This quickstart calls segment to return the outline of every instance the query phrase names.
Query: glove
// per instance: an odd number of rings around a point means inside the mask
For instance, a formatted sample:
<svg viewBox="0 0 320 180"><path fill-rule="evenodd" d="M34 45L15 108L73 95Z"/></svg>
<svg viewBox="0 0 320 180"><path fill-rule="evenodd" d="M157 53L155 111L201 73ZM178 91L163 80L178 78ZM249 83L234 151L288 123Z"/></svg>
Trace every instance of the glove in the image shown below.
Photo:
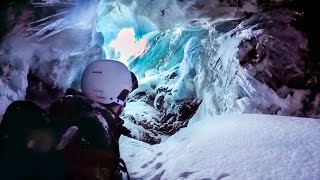
<svg viewBox="0 0 320 180"><path fill-rule="evenodd" d="M131 132L129 129L123 126L121 126L121 134L129 137L132 137Z"/></svg>
<svg viewBox="0 0 320 180"><path fill-rule="evenodd" d="M71 126L71 127L67 129L67 130L64 134L60 140L58 145L56 146L56 150L61 150L67 146L78 130L78 127L76 126Z"/></svg>

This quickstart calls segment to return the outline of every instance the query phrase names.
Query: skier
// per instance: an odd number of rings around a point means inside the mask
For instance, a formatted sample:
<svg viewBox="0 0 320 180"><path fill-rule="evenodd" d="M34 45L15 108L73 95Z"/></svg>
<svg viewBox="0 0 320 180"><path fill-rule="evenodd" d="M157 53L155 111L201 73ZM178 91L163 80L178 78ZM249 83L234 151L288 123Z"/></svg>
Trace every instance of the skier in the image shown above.
<svg viewBox="0 0 320 180"><path fill-rule="evenodd" d="M37 154L43 154L39 160L39 162L48 158L52 164L59 165L58 169L53 170L51 166L43 171L53 175L51 177L37 176L38 179L44 179L91 180L98 180L121 179L123 172L127 173L126 167L123 160L120 157L118 140L121 134L129 135L130 131L123 126L123 121L119 116L126 104L129 93L138 87L137 80L134 74L123 64L117 61L109 60L99 60L93 62L87 66L83 73L81 83L81 92L71 89L67 90L65 96L51 105L48 110L48 114L42 112L39 119L40 125L26 129L32 129L32 131L26 131L23 136L28 136L27 140L19 141L25 148ZM1 129L8 129L8 123L2 123L0 127L0 133L7 134ZM3 120L12 119L9 115L13 116L13 113L9 113L8 108ZM34 133L34 129L36 129L39 133ZM58 176L63 173L63 178ZM11 109L15 105L10 105ZM51 159L47 157L56 157ZM43 138L35 138L39 136ZM30 176L34 179L35 176ZM37 173L30 173L32 175ZM23 129L25 125L22 125ZM127 178L129 179L128 173Z"/></svg>

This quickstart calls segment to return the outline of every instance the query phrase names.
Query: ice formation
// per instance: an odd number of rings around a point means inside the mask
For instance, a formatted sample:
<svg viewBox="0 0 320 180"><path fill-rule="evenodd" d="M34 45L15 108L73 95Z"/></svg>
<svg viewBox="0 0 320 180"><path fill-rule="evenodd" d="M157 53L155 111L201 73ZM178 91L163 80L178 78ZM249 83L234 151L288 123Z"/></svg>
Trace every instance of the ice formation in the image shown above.
<svg viewBox="0 0 320 180"><path fill-rule="evenodd" d="M141 82L141 87L132 95L130 103L139 103L160 113L151 120L137 116L128 112L123 116L135 122L137 129L144 129L141 125L158 131L147 135L158 134L172 135L180 128L186 126L188 121L197 110L207 115L214 115L234 113L256 113L313 117L319 117L317 93L315 89L314 75L306 58L308 49L306 37L293 26L292 22L299 14L295 11L279 7L290 1L271 1L267 4L252 0L232 2L212 0L208 1L196 0L183 1L121 0L84 1L78 0L65 2L55 1L32 2L38 8L52 7L53 11L49 13L45 11L36 21L31 8L20 9L21 16L12 20L15 24L3 39L1 49L1 107L0 115L4 112L7 105L14 100L27 98L37 101L45 106L57 97L62 95L64 90L70 87L79 89L80 79L83 68L90 62L102 58L110 58L123 61L136 73ZM126 54L120 52L121 46L115 42L127 28L130 42L125 44L133 52ZM143 47L135 52L133 46L138 44ZM153 140L159 143L160 137Z"/></svg>
<svg viewBox="0 0 320 180"><path fill-rule="evenodd" d="M295 27L295 23L302 13L289 8L291 0L271 0L267 1L247 0L229 1L207 0L104 0L97 1L82 0L33 0L30 7L13 7L8 10L8 32L2 39L0 50L0 118L11 101L22 99L33 100L45 107L71 87L79 90L82 71L87 64L97 59L108 58L122 61L138 76L140 87L132 93L123 116L126 125L132 132L132 137L148 143L122 138L122 153L128 164L131 175L137 179L213 179L319 179L319 142L316 138L319 134L319 121L315 119L284 117L278 115L319 118L320 112L319 73L316 64L309 60L308 41L304 33ZM247 115L237 115L242 113L257 114L270 114L279 116ZM117 41L127 37L125 47Z"/></svg>

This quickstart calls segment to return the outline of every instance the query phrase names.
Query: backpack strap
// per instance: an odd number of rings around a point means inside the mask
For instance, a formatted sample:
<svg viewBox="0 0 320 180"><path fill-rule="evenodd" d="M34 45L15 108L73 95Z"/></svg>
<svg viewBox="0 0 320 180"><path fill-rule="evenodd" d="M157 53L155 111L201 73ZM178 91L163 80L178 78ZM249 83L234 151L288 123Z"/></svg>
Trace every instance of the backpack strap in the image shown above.
<svg viewBox="0 0 320 180"><path fill-rule="evenodd" d="M130 177L125 163L122 158L119 158L119 168L122 172L126 173L127 177L128 180L130 180Z"/></svg>
<svg viewBox="0 0 320 180"><path fill-rule="evenodd" d="M114 130L118 131L119 132L114 132L108 131L110 136L111 136L115 146L113 147L114 151L118 153L119 158L118 159L118 166L119 170L127 174L127 180L130 180L130 177L125 163L123 159L121 158L120 157L119 147L118 140L120 135L122 134L126 135L130 134L131 131L123 126L124 121L115 113L110 109L107 106L107 110L111 112L115 117L114 119L110 114L106 113L103 113L105 116L106 119L105 119L109 125L111 120L111 122ZM100 110L101 114L102 112Z"/></svg>

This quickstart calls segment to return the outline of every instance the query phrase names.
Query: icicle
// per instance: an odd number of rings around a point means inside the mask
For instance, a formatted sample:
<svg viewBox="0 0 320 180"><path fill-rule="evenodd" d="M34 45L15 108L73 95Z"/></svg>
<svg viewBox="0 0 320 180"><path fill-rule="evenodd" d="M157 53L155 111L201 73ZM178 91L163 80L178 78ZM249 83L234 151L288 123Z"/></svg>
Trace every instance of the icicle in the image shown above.
<svg viewBox="0 0 320 180"><path fill-rule="evenodd" d="M43 37L36 41L39 42L45 39L58 33L62 31L71 27L73 26L71 25L69 26L67 26L52 32L47 35Z"/></svg>
<svg viewBox="0 0 320 180"><path fill-rule="evenodd" d="M59 0L48 0L35 2L35 0L31 0L30 2L32 2L30 3L36 7L41 7L56 6L74 6L79 5L79 3L71 2L62 2Z"/></svg>
<svg viewBox="0 0 320 180"><path fill-rule="evenodd" d="M45 21L51 18L58 16L63 15L68 13L68 11L64 11L50 16L48 16L46 17L36 21L28 24L28 25L32 25L40 22Z"/></svg>
<svg viewBox="0 0 320 180"><path fill-rule="evenodd" d="M63 25L61 25L64 19L60 19L46 26L40 30L36 33L28 37L27 38L27 39L31 39L37 37L38 37L46 33L47 32L52 30L59 26L59 25L61 26ZM52 34L51 32L50 34Z"/></svg>

